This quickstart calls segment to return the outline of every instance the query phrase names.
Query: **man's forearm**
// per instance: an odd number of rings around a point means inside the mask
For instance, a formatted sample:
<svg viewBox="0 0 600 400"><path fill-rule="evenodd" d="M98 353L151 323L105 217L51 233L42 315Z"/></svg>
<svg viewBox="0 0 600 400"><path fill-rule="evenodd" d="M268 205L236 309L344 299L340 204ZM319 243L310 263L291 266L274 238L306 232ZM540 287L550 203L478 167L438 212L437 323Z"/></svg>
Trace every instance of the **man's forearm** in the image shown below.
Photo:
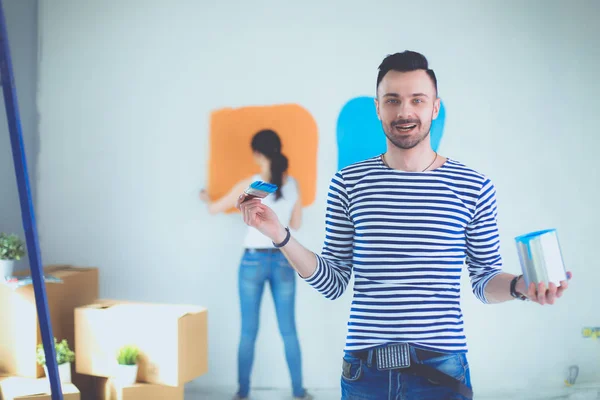
<svg viewBox="0 0 600 400"><path fill-rule="evenodd" d="M306 248L291 235L289 242L280 249L292 266L302 278L307 278L313 275L317 267L317 259L315 253ZM274 240L275 243L281 243L286 238L287 233L282 225L281 231Z"/></svg>
<svg viewBox="0 0 600 400"><path fill-rule="evenodd" d="M500 273L492 278L487 284L485 288L485 295L488 303L492 304L504 302L514 300L510 293L510 284L515 275L507 273Z"/></svg>

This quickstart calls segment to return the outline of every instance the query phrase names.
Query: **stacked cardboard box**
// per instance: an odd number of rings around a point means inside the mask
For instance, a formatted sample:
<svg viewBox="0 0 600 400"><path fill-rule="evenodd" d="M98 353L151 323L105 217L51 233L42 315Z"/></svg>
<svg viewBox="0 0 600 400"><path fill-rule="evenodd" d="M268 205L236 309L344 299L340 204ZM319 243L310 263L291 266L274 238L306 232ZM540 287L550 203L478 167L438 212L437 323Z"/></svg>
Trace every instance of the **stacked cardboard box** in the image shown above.
<svg viewBox="0 0 600 400"><path fill-rule="evenodd" d="M51 393L48 380L42 379L15 377L5 377L0 379L0 400L51 400ZM63 400L80 400L80 393L74 384L62 384Z"/></svg>
<svg viewBox="0 0 600 400"><path fill-rule="evenodd" d="M128 386L118 386L111 378L99 378L99 393L97 398L100 400L177 400L184 399L184 386L175 387L171 386L142 383L138 383Z"/></svg>
<svg viewBox="0 0 600 400"><path fill-rule="evenodd" d="M47 299L54 336L59 340L66 339L75 353L76 359L72 369L72 384L62 383L64 400L94 400L183 399L183 388L185 384L206 373L208 369L207 309L198 306L139 303L99 299L98 269L66 266L45 267L44 274L61 279L61 283L45 282ZM0 374L11 378L0 378L0 400L50 400L48 379L44 378L44 370L36 362L36 347L42 342L38 321L34 290L32 285L14 288L0 283L0 319L3 323L0 332ZM121 388L111 379L116 373L116 355L120 347L129 343L140 348L139 370L136 384Z"/></svg>
<svg viewBox="0 0 600 400"><path fill-rule="evenodd" d="M207 309L198 306L124 302L112 300L99 300L92 304L76 308L75 313L75 348L77 371L78 373L102 378L99 392L104 394L102 400L132 400L158 398L177 400L183 399L183 388L185 384L206 373L208 369L207 356L208 349L207 328ZM140 351L138 366L137 384L126 387L119 387L109 378L116 377L118 367L116 357L119 349L126 345L135 345Z"/></svg>
<svg viewBox="0 0 600 400"><path fill-rule="evenodd" d="M27 387L34 388L33 392L39 391L39 381L48 381L36 379L44 376L44 369L36 363L36 347L42 342L33 286L29 285L15 288L0 283L0 320L2 324L0 331L0 373L21 378L4 379L0 384L4 390L8 384L10 395L17 399L25 399L42 393L32 393ZM76 307L91 303L99 297L98 268L83 268L64 265L46 267L43 273L60 279L62 283L45 282L49 310L54 336L59 340L66 339L72 350L75 346L75 335L74 312ZM63 384L64 391L69 391L72 399L79 398L79 392L75 395L74 391L91 392L93 388L93 378L75 373L75 369L72 365L72 381L75 386Z"/></svg>

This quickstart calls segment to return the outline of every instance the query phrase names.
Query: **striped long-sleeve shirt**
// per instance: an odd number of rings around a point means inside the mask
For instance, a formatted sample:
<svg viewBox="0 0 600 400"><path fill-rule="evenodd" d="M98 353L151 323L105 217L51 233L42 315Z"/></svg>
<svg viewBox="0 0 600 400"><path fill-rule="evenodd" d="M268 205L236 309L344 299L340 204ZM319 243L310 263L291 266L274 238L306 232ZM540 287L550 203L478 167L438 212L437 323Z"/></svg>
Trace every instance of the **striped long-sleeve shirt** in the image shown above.
<svg viewBox="0 0 600 400"><path fill-rule="evenodd" d="M484 290L490 279L501 272L502 259L500 254L495 189L491 181L481 174L450 158L442 167L426 172L406 172L389 169L378 156L344 168L332 178L327 200L326 237L321 254L317 256L317 269L306 281L329 299L336 299L344 292L353 272L355 277L353 299L349 319L345 350L353 351L393 342L408 342L418 347L447 352L467 352L460 301L460 276L466 260L473 292L478 299L487 304Z"/></svg>

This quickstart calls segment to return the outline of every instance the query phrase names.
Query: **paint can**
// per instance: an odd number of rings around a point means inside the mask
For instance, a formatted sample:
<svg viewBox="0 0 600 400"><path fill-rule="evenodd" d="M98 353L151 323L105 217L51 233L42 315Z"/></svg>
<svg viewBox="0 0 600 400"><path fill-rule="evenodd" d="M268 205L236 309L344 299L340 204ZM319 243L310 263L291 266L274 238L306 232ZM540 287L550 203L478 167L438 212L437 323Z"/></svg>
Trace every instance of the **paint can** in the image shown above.
<svg viewBox="0 0 600 400"><path fill-rule="evenodd" d="M551 282L560 287L560 281L568 280L556 229L547 229L522 235L515 238L520 262L524 280L528 288L531 281L537 284L543 282L547 287Z"/></svg>

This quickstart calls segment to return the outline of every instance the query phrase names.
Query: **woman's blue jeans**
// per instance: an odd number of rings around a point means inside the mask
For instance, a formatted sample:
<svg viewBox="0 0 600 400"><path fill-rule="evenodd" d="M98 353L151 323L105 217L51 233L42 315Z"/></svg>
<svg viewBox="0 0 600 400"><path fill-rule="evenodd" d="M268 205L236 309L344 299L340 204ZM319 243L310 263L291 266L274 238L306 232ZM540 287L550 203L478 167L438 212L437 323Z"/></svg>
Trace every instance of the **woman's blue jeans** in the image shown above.
<svg viewBox="0 0 600 400"><path fill-rule="evenodd" d="M238 382L239 386L238 395L247 398L250 390L250 379L254 358L255 344L259 328L259 315L262 296L266 284L268 283L273 297L279 329L283 340L286 358L291 378L293 393L295 397L303 397L305 392L302 384L301 355L300 347L296 329L295 314L296 273L282 253L276 250L260 251L249 249L243 255L239 271L239 294L242 320L241 327L241 335L238 353Z"/></svg>

